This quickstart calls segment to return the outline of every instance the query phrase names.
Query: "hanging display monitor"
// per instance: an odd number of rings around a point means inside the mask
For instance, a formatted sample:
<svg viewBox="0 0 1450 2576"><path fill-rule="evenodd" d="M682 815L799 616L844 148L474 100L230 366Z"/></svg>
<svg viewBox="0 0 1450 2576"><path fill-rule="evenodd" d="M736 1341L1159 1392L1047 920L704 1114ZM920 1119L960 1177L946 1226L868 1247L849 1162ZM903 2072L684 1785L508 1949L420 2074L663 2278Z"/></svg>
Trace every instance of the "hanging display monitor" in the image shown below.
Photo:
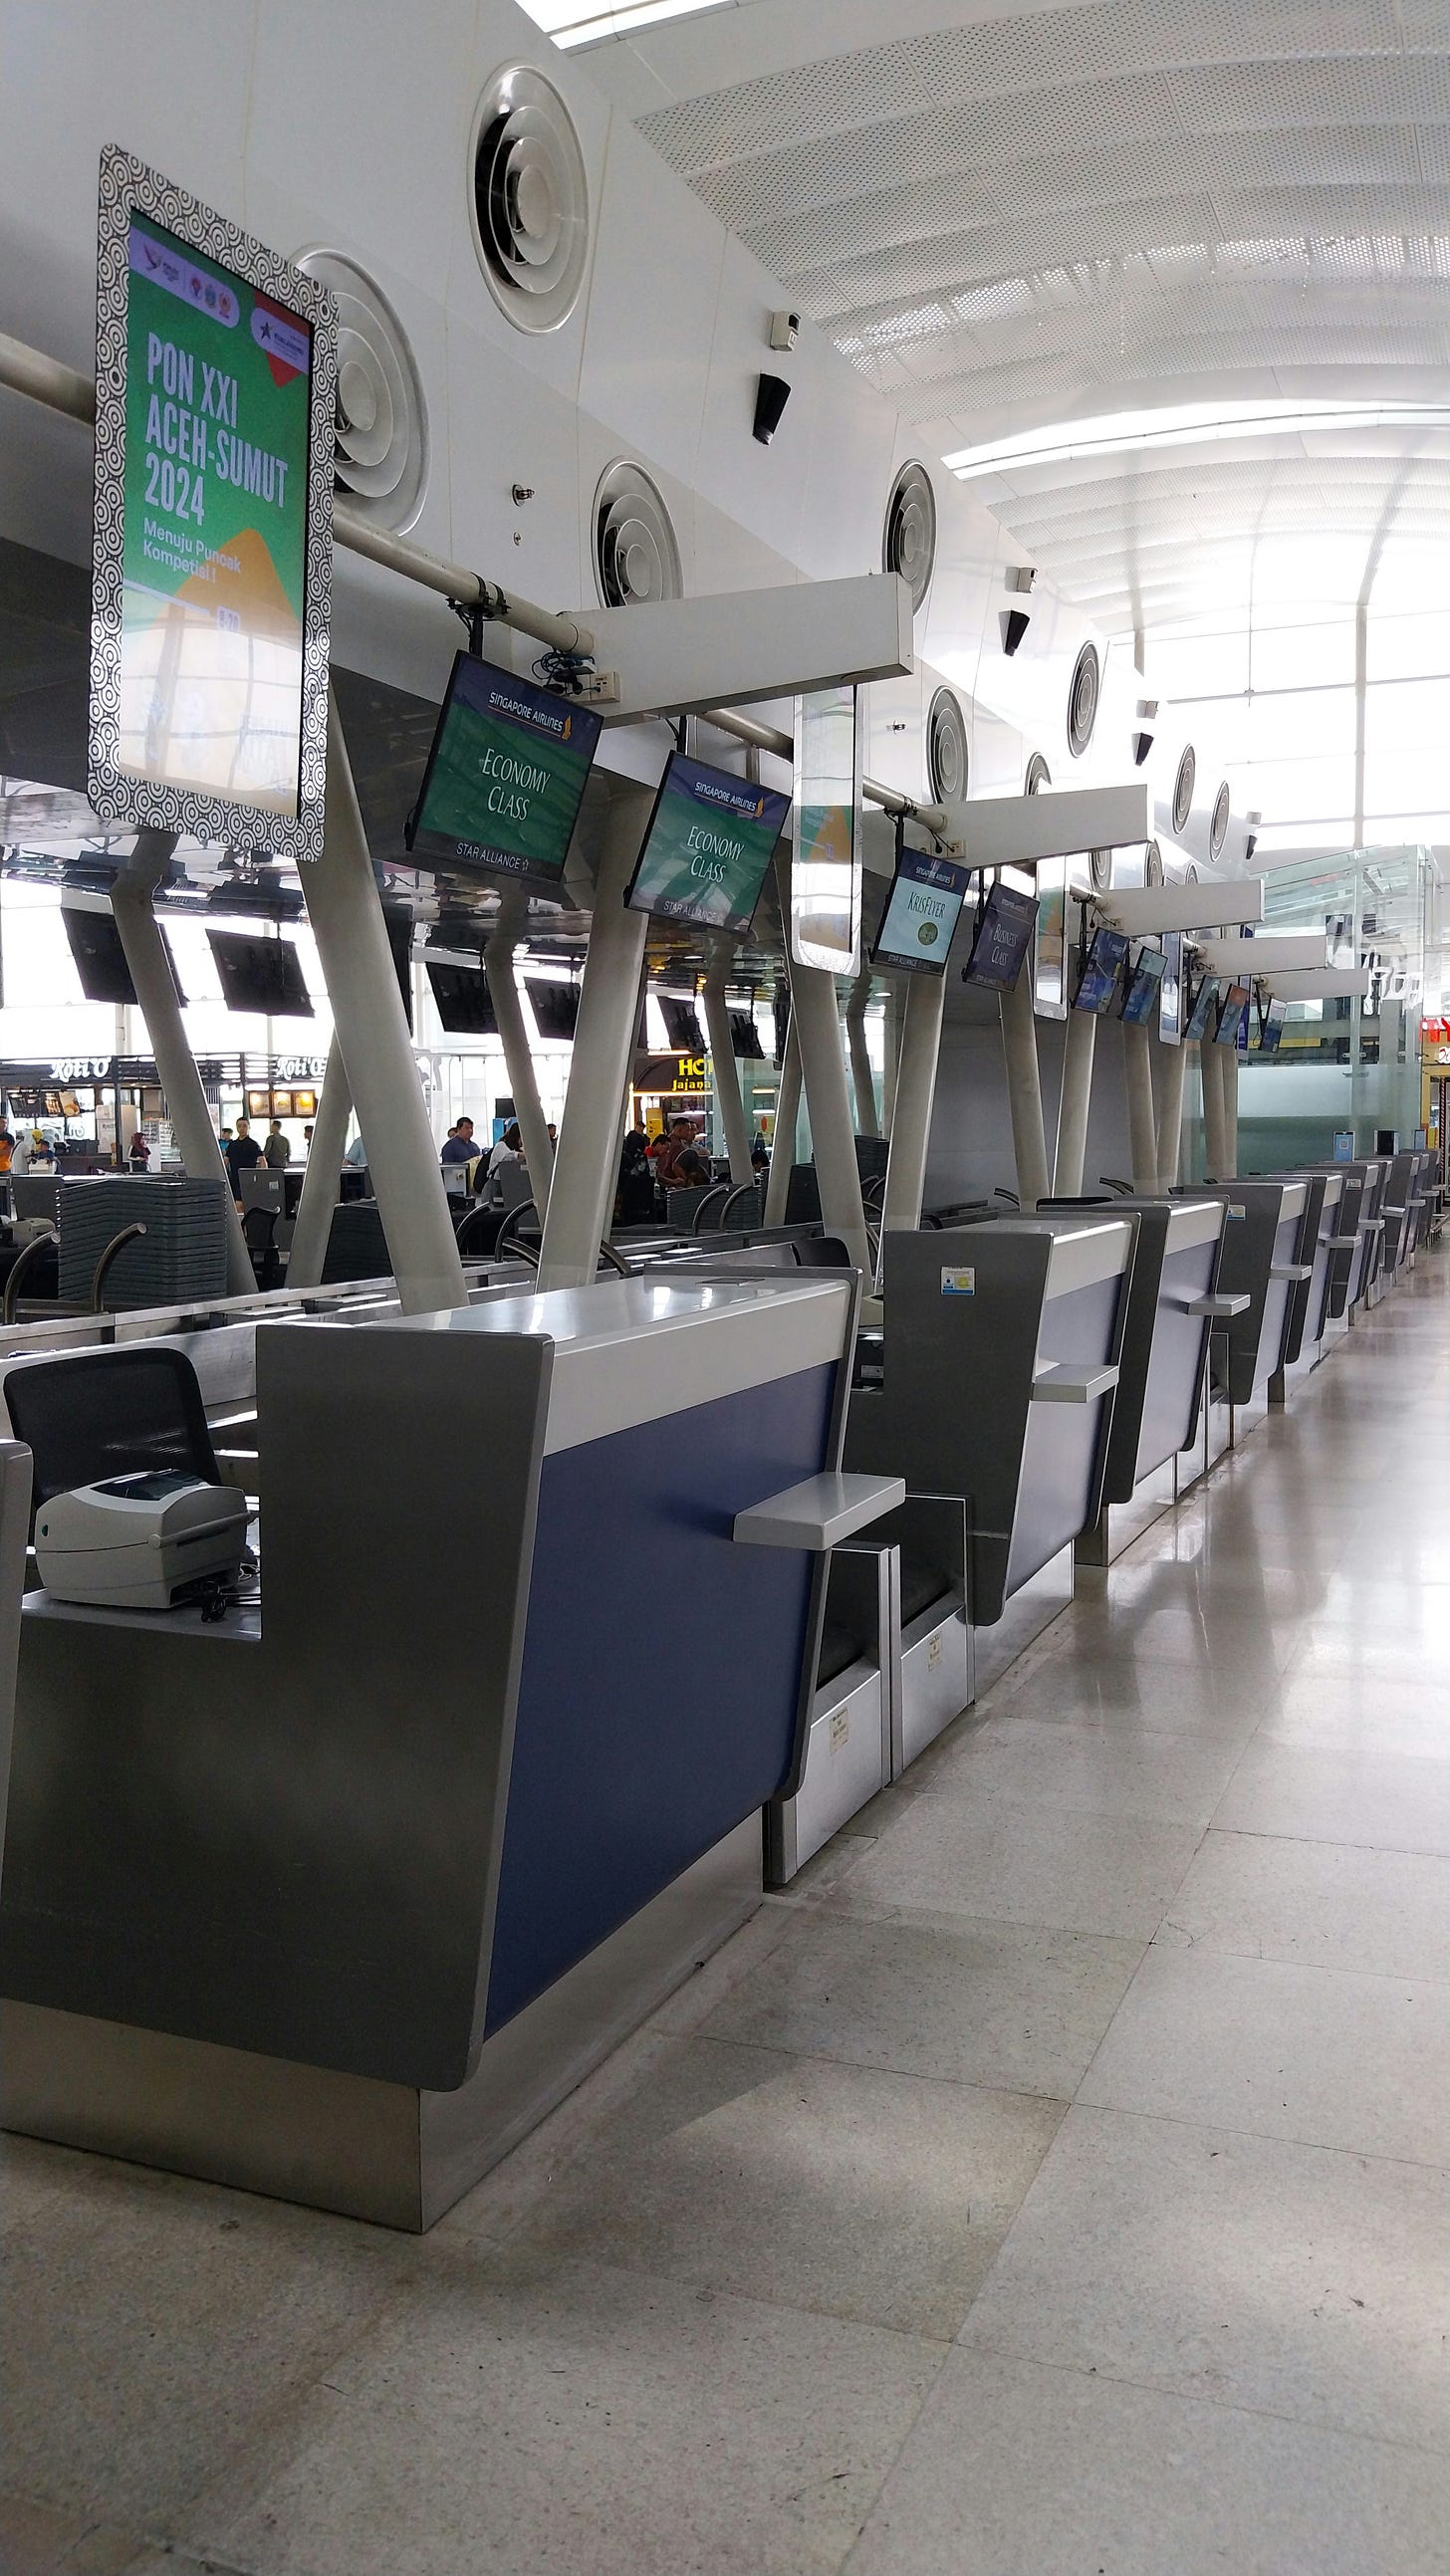
<svg viewBox="0 0 1450 2576"><path fill-rule="evenodd" d="M1267 1004L1260 1023L1259 1050L1262 1054L1271 1055L1278 1053L1281 1045L1284 1025L1287 1015L1287 1005L1282 999L1271 999Z"/></svg>
<svg viewBox="0 0 1450 2576"><path fill-rule="evenodd" d="M1183 965L1183 933L1167 932L1162 939L1164 970L1159 985L1158 1034L1163 1043L1176 1044L1182 1042L1186 995Z"/></svg>
<svg viewBox="0 0 1450 2576"><path fill-rule="evenodd" d="M457 653L419 796L405 833L408 847L419 859L554 890L560 883L602 725L599 715L464 651Z"/></svg>
<svg viewBox="0 0 1450 2576"><path fill-rule="evenodd" d="M322 846L326 760L336 356L336 309L325 288L128 154L110 146L101 153L97 298L97 397L88 797L97 815L222 842L245 839L300 860L318 857Z"/></svg>
<svg viewBox="0 0 1450 2576"><path fill-rule="evenodd" d="M223 1007L229 1011L280 1017L315 1016L295 944L289 940L207 930L206 934L219 977Z"/></svg>
<svg viewBox="0 0 1450 2576"><path fill-rule="evenodd" d="M1139 951L1127 980L1121 1015L1125 1025L1146 1026L1157 1012L1166 962L1163 950L1145 945Z"/></svg>
<svg viewBox="0 0 1450 2576"><path fill-rule="evenodd" d="M1001 993L1012 992L1028 953L1037 922L1037 898L998 881L989 890L978 921L971 954L963 973L963 982Z"/></svg>
<svg viewBox="0 0 1450 2576"><path fill-rule="evenodd" d="M789 810L790 798L676 752L667 764L625 901L629 906L664 919L710 927L737 937L748 932L766 873Z"/></svg>
<svg viewBox="0 0 1450 2576"><path fill-rule="evenodd" d="M970 879L967 868L939 856L901 847L897 866L871 954L872 962L893 969L940 974L944 972Z"/></svg>
<svg viewBox="0 0 1450 2576"><path fill-rule="evenodd" d="M1192 1003L1185 1029L1186 1042L1200 1043L1207 1039L1213 1019L1219 991L1217 978L1206 974L1200 981Z"/></svg>
<svg viewBox="0 0 1450 2576"><path fill-rule="evenodd" d="M1073 1008L1100 1016L1108 1010L1116 990L1119 974L1128 953L1128 939L1122 934L1100 926L1093 934L1073 1002Z"/></svg>
<svg viewBox="0 0 1450 2576"><path fill-rule="evenodd" d="M425 966L441 1026L445 1032L490 1035L498 1034L498 1025L485 973L480 969L428 960L425 952Z"/></svg>
<svg viewBox="0 0 1450 2576"><path fill-rule="evenodd" d="M797 696L794 703L795 788L790 911L791 954L798 963L838 975L855 974L860 965L861 867L859 840L861 761L855 688L848 685Z"/></svg>
<svg viewBox="0 0 1450 2576"><path fill-rule="evenodd" d="M524 988L528 995L540 1039L571 1042L575 1036L579 1009L580 990L577 985L536 978L524 978Z"/></svg>
<svg viewBox="0 0 1450 2576"><path fill-rule="evenodd" d="M1214 1044L1225 1047L1237 1047L1245 1030L1249 1004L1249 987L1239 983L1231 983L1225 992L1214 1037Z"/></svg>
<svg viewBox="0 0 1450 2576"><path fill-rule="evenodd" d="M1038 913L1034 962L1034 1009L1038 1016L1062 1019L1067 1011L1067 905L1068 859L1061 857L1040 862L1035 873Z"/></svg>

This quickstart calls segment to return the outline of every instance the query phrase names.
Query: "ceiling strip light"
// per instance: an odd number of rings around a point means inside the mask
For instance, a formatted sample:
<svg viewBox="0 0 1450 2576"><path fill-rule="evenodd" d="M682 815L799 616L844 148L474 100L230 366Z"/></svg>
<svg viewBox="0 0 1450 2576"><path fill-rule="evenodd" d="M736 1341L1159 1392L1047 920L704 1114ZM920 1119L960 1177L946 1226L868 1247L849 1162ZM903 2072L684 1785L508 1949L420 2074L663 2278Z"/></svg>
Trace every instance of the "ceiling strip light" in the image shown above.
<svg viewBox="0 0 1450 2576"><path fill-rule="evenodd" d="M1375 429L1450 429L1450 405L1347 402L1245 401L1229 411L1206 405L1102 415L1020 434L947 454L942 461L962 480L1033 469L1120 452L1138 452L1261 436L1292 436Z"/></svg>
<svg viewBox="0 0 1450 2576"><path fill-rule="evenodd" d="M579 0L522 0L526 13L563 50L625 35L673 19L700 14L726 4L728 0L624 0L624 5L582 7Z"/></svg>

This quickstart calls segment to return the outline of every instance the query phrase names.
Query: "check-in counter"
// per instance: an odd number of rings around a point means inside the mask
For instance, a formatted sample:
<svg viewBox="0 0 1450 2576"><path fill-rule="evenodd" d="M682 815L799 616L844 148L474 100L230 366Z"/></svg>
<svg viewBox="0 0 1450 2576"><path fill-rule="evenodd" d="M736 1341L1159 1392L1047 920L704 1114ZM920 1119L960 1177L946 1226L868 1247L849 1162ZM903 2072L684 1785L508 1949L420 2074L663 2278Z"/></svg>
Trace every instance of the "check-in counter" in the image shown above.
<svg viewBox="0 0 1450 2576"><path fill-rule="evenodd" d="M1152 1514L1173 1499L1172 1463L1192 1445L1198 1425L1210 1336L1234 1311L1235 1300L1220 1289L1218 1270L1227 1214L1222 1199L1208 1194L1177 1197L1133 1196L1079 1203L1079 1210L1100 1218L1107 1209L1136 1218L1137 1241L1128 1290L1122 1345L1099 1515L1076 1543L1080 1563L1106 1564ZM1072 1202L1054 1202L1053 1213L1071 1213ZM1128 1510L1140 1498L1138 1515Z"/></svg>
<svg viewBox="0 0 1450 2576"><path fill-rule="evenodd" d="M979 1633L1000 1623L1012 1599L1070 1545L1099 1509L1136 1232L1134 1220L1113 1214L1098 1219L1040 1216L885 1239L883 1285L885 1324L881 1384L854 1392L848 1428L846 1459L853 1468L902 1473L912 1496L960 1497L968 1507L969 1619Z"/></svg>
<svg viewBox="0 0 1450 2576"><path fill-rule="evenodd" d="M1211 1345L1212 1382L1216 1393L1240 1409L1265 1394L1269 1382L1283 1364L1291 1292L1306 1281L1309 1266L1300 1257L1308 1193L1307 1179L1301 1176L1284 1179L1255 1179L1206 1184L1192 1195L1214 1196L1223 1202L1226 1219L1217 1285L1223 1294L1248 1299L1214 1334Z"/></svg>
<svg viewBox="0 0 1450 2576"><path fill-rule="evenodd" d="M1333 1239L1329 1254L1327 1293L1327 1320L1347 1323L1353 1310L1363 1297L1370 1261L1373 1236L1365 1214L1368 1194L1367 1171L1363 1164L1312 1167L1332 1170L1340 1182L1339 1198L1329 1220Z"/></svg>
<svg viewBox="0 0 1450 2576"><path fill-rule="evenodd" d="M1310 1278L1292 1301L1284 1358L1285 1369L1299 1364L1306 1356L1313 1358L1322 1348L1329 1322L1331 1268L1339 1240L1339 1213L1345 1185L1342 1170L1330 1168L1306 1174L1309 1190L1301 1242L1301 1260L1310 1264Z"/></svg>
<svg viewBox="0 0 1450 2576"><path fill-rule="evenodd" d="M1428 1202L1422 1178L1429 1158L1422 1148L1397 1154L1390 1161L1383 1206L1385 1225L1385 1271L1394 1279L1413 1266L1415 1252L1421 1238L1423 1214Z"/></svg>
<svg viewBox="0 0 1450 2576"><path fill-rule="evenodd" d="M1292 1286L1287 1306L1284 1345L1279 1369L1271 1381L1271 1403L1283 1405L1289 1374L1313 1366L1321 1353L1330 1318L1334 1275L1344 1245L1340 1230L1346 1187L1344 1167L1313 1166L1268 1177L1304 1182L1306 1197L1295 1263L1305 1275Z"/></svg>
<svg viewBox="0 0 1450 2576"><path fill-rule="evenodd" d="M762 1806L800 1780L830 1546L854 1538L872 1507L839 1471L857 1294L855 1277L816 1272L737 1281L633 1280L376 1322L262 1323L254 1339L263 1507L260 1599L211 1625L190 1609L147 1615L72 1608L32 1594L25 1606L0 1940L7 2126L408 2227L427 2226L760 1901Z"/></svg>

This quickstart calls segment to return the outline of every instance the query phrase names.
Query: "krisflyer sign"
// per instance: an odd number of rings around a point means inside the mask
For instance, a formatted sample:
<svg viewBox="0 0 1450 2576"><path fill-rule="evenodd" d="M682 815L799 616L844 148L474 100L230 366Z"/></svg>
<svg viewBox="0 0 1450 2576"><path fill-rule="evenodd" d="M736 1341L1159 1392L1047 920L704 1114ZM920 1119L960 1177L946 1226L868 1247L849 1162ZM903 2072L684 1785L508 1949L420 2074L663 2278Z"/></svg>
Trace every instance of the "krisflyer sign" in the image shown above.
<svg viewBox="0 0 1450 2576"><path fill-rule="evenodd" d="M212 839L247 840L300 859L320 854L325 784L336 318L330 297L300 271L126 154L110 146L102 155L98 265L97 420L89 797L98 815Z"/></svg>
<svg viewBox="0 0 1450 2576"><path fill-rule="evenodd" d="M630 906L664 919L714 928L742 937L749 929L770 861L791 806L789 797L676 753L668 763L626 899Z"/></svg>

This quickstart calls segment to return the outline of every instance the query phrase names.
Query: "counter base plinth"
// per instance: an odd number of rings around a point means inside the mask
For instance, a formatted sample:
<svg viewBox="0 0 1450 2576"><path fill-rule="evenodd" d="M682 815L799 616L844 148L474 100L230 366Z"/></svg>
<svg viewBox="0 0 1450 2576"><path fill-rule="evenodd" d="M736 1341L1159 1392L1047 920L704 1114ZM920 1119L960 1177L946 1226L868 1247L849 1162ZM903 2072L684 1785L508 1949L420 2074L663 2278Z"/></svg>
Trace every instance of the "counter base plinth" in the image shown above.
<svg viewBox="0 0 1450 2576"><path fill-rule="evenodd" d="M7 2130L404 2230L422 2233L523 2138L760 1906L762 1891L762 1827L753 1813L640 1912L486 2043L476 2073L455 2093L432 2092L11 2000L0 2001L0 2124Z"/></svg>

